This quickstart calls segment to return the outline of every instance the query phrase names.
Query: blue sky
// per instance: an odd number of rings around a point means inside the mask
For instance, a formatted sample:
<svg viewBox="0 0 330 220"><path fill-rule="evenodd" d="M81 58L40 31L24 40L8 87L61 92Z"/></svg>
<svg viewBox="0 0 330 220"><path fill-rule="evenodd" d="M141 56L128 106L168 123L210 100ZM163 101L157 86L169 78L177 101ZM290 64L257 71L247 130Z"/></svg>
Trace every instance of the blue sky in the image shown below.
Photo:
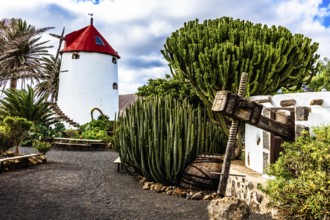
<svg viewBox="0 0 330 220"><path fill-rule="evenodd" d="M49 32L59 34L64 26L66 34L89 25L90 19L88 13L94 13L94 25L114 48L118 51L121 57L119 61L119 94L135 93L138 87L144 85L149 78L164 77L169 71L167 64L160 52L167 38L185 22L198 18L200 21L228 16L251 21L257 23L287 27L292 33L301 33L319 43L319 48L318 52L321 56L330 58L330 0L255 0L251 1L241 0L27 0L0 1L0 14L2 18L18 17L26 20L30 24L40 27L52 26L56 28ZM55 54L58 43L55 39L46 34L42 38L50 40L49 44L55 47L51 52Z"/></svg>
<svg viewBox="0 0 330 220"><path fill-rule="evenodd" d="M329 28L330 26L330 0L323 0L319 5L319 9L320 11L324 11L325 15L324 16L320 15L322 16L317 15L316 18L318 18L321 23L326 27Z"/></svg>

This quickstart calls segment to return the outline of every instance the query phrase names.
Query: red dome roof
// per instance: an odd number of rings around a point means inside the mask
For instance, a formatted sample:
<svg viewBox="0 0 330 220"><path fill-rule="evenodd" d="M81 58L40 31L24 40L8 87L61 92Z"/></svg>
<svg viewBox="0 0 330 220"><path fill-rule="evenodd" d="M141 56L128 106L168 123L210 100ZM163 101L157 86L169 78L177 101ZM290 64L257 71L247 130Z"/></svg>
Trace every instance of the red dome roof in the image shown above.
<svg viewBox="0 0 330 220"><path fill-rule="evenodd" d="M65 36L65 45L63 50L61 50L61 53L68 52L80 51L95 52L107 54L109 54L118 58L121 58L118 54L110 45L105 39L97 30L93 25L90 25L77 31L75 31Z"/></svg>

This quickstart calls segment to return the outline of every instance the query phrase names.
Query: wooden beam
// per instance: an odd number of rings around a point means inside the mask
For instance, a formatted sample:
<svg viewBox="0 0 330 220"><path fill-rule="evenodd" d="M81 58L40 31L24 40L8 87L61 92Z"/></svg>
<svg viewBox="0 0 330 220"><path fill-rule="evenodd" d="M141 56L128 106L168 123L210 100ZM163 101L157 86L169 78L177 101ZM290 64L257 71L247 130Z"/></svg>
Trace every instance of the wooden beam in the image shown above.
<svg viewBox="0 0 330 220"><path fill-rule="evenodd" d="M228 91L218 91L217 93L212 107L212 111L218 112L234 119L253 125L257 127L273 133L282 137L286 139L291 139L293 136L293 132L290 122L291 124L290 117L286 116L281 113L276 113L275 120L264 116L262 114L263 111L268 110L262 105L252 101L239 97L239 96Z"/></svg>
<svg viewBox="0 0 330 220"><path fill-rule="evenodd" d="M217 192L220 196L220 197L224 197L225 195L227 184L230 168L232 156L235 147L239 121L234 119L232 122L229 132L229 135L227 143L226 150L223 163L220 177ZM230 110L232 115L235 111L235 107L239 98L244 96L248 79L248 73L243 72L241 76L239 87L238 95L233 97L235 98L233 99L229 99L229 101L226 106L230 106ZM223 103L219 103L221 106L219 107L223 107L222 106L221 104Z"/></svg>
<svg viewBox="0 0 330 220"><path fill-rule="evenodd" d="M292 128L290 124L284 124L275 120L273 120L263 116L261 116L258 124L254 126L273 133L274 134L282 137L289 140L293 137L293 133Z"/></svg>
<svg viewBox="0 0 330 220"><path fill-rule="evenodd" d="M51 36L57 38L61 40L65 40L66 39L62 36L51 33L48 34Z"/></svg>
<svg viewBox="0 0 330 220"><path fill-rule="evenodd" d="M215 98L212 108L212 111L218 112L239 120L243 121L244 122L249 122L252 124L257 124L261 115L263 107L262 105L255 102L249 101L239 97L239 96L228 91L218 91Z"/></svg>
<svg viewBox="0 0 330 220"><path fill-rule="evenodd" d="M246 177L246 175L238 174L228 174L228 176L232 176L241 177ZM221 175L219 176L224 175L222 173L218 172L209 172L212 174Z"/></svg>

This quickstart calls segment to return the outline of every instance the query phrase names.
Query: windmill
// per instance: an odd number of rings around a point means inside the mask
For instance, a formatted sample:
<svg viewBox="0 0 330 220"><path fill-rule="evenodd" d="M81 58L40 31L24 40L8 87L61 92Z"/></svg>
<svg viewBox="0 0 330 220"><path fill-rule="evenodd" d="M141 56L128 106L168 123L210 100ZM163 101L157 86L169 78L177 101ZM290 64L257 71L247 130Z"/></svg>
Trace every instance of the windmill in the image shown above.
<svg viewBox="0 0 330 220"><path fill-rule="evenodd" d="M101 110L107 116L112 119L118 114L119 108L118 79L118 63L119 55L97 29L93 24L93 13L89 13L90 17L90 24L85 27L63 36L59 36L60 44L65 39L65 44L62 50L58 50L57 57L61 53L61 66L58 76L59 84L57 104L60 109L70 118L77 123L82 124L89 122L91 119L90 114L91 110L96 108Z"/></svg>

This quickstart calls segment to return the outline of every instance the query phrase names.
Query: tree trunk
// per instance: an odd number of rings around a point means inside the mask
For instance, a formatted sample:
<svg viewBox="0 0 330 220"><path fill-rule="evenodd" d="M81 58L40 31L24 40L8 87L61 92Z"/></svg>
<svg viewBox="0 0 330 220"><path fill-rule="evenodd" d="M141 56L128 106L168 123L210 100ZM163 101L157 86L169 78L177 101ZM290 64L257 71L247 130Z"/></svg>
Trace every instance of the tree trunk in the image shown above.
<svg viewBox="0 0 330 220"><path fill-rule="evenodd" d="M19 145L17 145L19 144L15 145L15 155L17 156L19 153Z"/></svg>
<svg viewBox="0 0 330 220"><path fill-rule="evenodd" d="M12 89L16 89L17 87L17 79L12 79L10 82L10 88Z"/></svg>

